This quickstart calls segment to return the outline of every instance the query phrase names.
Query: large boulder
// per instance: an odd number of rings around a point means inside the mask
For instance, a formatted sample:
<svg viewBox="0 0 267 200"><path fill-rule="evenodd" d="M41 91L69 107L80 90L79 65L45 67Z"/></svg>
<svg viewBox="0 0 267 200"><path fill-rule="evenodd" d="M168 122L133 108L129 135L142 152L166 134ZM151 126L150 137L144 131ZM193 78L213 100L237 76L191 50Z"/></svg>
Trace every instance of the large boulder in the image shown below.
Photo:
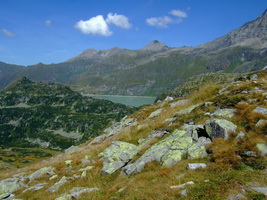
<svg viewBox="0 0 267 200"><path fill-rule="evenodd" d="M112 142L111 146L107 148L101 153L98 155L101 156L103 161L104 161L102 170L100 171L104 174L111 174L122 167L132 159L137 152L137 146L126 142L119 141L116 141Z"/></svg>
<svg viewBox="0 0 267 200"><path fill-rule="evenodd" d="M181 160L183 156L188 155L193 158L197 158L206 156L206 151L204 146L199 146L198 144L194 143L192 137L189 136L185 130L175 130L172 134L163 140L157 143L151 147L136 161L124 167L125 174L131 174L136 173L142 171L146 164L153 161L159 161L162 165L167 167L171 166L175 164Z"/></svg>
<svg viewBox="0 0 267 200"><path fill-rule="evenodd" d="M211 138L213 140L217 138L223 138L226 140L228 139L231 132L235 132L237 128L237 126L231 122L227 120L223 119L212 119L214 120L210 120L206 121L205 128L205 129L207 133Z"/></svg>

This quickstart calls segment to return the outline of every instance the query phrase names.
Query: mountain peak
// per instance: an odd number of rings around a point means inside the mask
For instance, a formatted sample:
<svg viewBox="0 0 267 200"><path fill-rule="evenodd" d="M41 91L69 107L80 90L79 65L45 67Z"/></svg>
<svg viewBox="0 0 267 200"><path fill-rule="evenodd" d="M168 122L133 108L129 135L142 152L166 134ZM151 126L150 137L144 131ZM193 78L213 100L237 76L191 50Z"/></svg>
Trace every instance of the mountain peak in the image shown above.
<svg viewBox="0 0 267 200"><path fill-rule="evenodd" d="M166 50L170 48L166 45L167 44L162 43L157 40L154 40L147 45L140 50L147 51L157 51Z"/></svg>

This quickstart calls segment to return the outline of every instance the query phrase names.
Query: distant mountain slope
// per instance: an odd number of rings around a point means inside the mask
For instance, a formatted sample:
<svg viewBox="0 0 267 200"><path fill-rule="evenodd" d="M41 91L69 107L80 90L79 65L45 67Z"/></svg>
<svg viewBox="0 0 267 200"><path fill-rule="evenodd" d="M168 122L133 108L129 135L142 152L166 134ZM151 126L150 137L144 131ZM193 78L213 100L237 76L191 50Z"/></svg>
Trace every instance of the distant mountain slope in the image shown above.
<svg viewBox="0 0 267 200"><path fill-rule="evenodd" d="M6 88L0 92L0 146L6 147L15 146L29 147L30 146L39 146L44 148L59 149L57 150L68 148L69 146L83 142L96 135L110 123L119 120L126 115L130 113L133 109L124 105L116 104L106 100L100 100L81 96L80 94L72 91L69 87L58 85L49 85L33 82L26 78L22 77L14 81Z"/></svg>
<svg viewBox="0 0 267 200"><path fill-rule="evenodd" d="M0 79L0 87L4 87L8 83L18 77L22 76L26 76L35 81L49 81L65 83L70 85L77 90L90 93L107 94L134 95L158 95L167 90L174 89L178 83L182 83L189 77L200 74L220 71L228 73L235 72L246 72L259 70L267 65L267 10L260 17L223 36L205 44L195 47L191 47L171 48L160 42L155 40L143 48L136 50L121 49L116 47L108 50L100 50L88 49L81 54L63 63L47 65L40 64L28 67L4 77Z"/></svg>

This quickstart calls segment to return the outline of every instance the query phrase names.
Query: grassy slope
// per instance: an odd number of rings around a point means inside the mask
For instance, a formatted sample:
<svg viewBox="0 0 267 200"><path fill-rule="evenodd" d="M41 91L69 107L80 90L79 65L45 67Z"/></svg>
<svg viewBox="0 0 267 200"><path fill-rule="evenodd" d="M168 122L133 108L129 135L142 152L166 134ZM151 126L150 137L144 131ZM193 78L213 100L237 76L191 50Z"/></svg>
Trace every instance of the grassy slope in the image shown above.
<svg viewBox="0 0 267 200"><path fill-rule="evenodd" d="M266 116L261 115L251 112L255 107L260 106L267 107L266 101L262 95L262 92L253 92L246 94L241 92L252 90L257 87L266 92L267 86L267 75L265 71L258 81L245 81L231 85L227 90L225 94L218 94L218 91L226 85L206 85L188 97L193 104L201 102L211 101L215 103L207 107L200 107L196 109L190 114L182 116L178 119L170 126L164 122L165 119L171 117L178 111L187 106L170 107L170 102L166 102L144 107L134 113L131 117L135 117L142 128L132 127L127 127L121 131L118 135L90 148L84 148L81 153L74 153L48 161L48 163L40 163L19 171L30 173L44 166L51 165L56 167L56 172L61 176L72 176L76 171L82 167L80 160L86 155L91 155L90 159L95 160L94 169L89 171L86 178L77 179L71 180L66 184L57 192L49 195L42 190L34 192L18 193L18 198L43 200L54 199L63 193L77 186L92 187L100 187L99 191L83 195L78 199L91 199L95 200L112 199L114 200L119 199L131 200L138 199L152 200L157 199L186 199L191 200L200 199L207 200L226 199L232 194L237 194L251 186L266 184L266 175L263 170L267 165L267 161L266 157L258 157L254 158L243 156L243 153L247 151L257 151L255 147L256 143L267 143L266 134L266 126L262 127L256 127L255 125L260 118L266 119ZM143 172L129 176L122 176L119 171L111 175L100 175L102 164L97 155L110 145L111 141L118 140L129 142L136 144L139 138L145 137L153 130L166 129L170 131L180 127L186 122L190 121L196 124L203 124L209 117L203 113L216 111L216 107L225 108L237 108L236 116L228 120L235 123L241 131L245 132L246 136L240 140L234 139L237 133L233 133L229 140L216 139L208 148L214 152L206 158L197 160L190 160L186 159L169 168L162 167L157 163L149 163ZM180 190L170 189L170 186L181 184L192 180L196 183L188 187L188 195L185 197L180 194ZM202 162L207 163L208 168L192 171L187 170L186 165L190 162ZM151 113L160 107L164 108L164 112L160 115L152 120L145 120ZM265 197L260 194L247 191L246 196L250 199L264 199ZM67 170L63 160L72 159L73 172ZM47 181L49 176L45 176L29 184L32 185ZM12 171L0 174L1 178L7 177L18 172ZM241 101L247 101L250 99L257 99L246 105L237 103ZM146 149L142 149L134 160L138 158ZM58 179L51 182L46 188L55 183ZM117 191L125 186L121 193ZM154 140L151 145L158 141Z"/></svg>

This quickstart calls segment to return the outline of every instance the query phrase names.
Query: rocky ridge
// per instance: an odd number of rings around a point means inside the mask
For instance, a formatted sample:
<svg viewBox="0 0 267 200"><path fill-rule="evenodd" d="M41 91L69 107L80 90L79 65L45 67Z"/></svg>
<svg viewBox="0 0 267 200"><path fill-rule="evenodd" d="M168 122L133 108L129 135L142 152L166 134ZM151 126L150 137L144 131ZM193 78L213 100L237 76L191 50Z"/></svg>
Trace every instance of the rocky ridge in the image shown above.
<svg viewBox="0 0 267 200"><path fill-rule="evenodd" d="M267 149L266 130L267 108L266 80L267 74L265 70L243 76L228 85L214 85L200 89L197 93L182 99L169 98L153 105L144 107L106 129L103 134L82 145L69 148L64 153L43 162L38 165L1 175L0 188L1 199L12 197L23 199L55 199L59 200L72 199L130 199L135 198L156 199L241 199L266 198L267 184L266 186Z"/></svg>

